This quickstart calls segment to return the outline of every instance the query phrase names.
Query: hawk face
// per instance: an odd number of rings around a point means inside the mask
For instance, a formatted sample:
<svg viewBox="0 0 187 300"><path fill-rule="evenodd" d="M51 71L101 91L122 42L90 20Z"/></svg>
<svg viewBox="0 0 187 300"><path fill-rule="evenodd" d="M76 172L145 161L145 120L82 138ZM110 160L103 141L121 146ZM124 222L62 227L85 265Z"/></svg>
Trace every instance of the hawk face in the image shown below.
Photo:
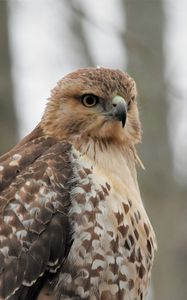
<svg viewBox="0 0 187 300"><path fill-rule="evenodd" d="M44 132L55 137L60 140L67 139L77 136L85 138L90 137L96 140L101 139L120 143L135 144L141 140L141 130L136 101L136 88L134 80L126 73L116 70L101 68L89 68L85 69L81 69L69 74L61 80L53 90L50 98L41 124Z"/></svg>

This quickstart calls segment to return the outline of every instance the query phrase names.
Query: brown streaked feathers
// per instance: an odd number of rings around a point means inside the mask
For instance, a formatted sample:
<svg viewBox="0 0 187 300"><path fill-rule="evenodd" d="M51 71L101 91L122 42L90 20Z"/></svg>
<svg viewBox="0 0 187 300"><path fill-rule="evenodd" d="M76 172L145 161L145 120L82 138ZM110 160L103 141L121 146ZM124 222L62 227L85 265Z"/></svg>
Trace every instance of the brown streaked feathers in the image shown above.
<svg viewBox="0 0 187 300"><path fill-rule="evenodd" d="M134 80L127 74L117 70L101 68L86 68L69 74L61 80L53 90L42 119L36 128L16 146L0 158L0 299L17 300L66 300L70 299L111 300L144 300L148 289L156 244L154 232L146 213L140 195L137 180L135 163L140 162L134 146L141 141L141 130L136 101L136 88ZM81 101L85 95L91 95L88 101L96 100L94 105ZM124 129L120 123L126 114L126 123Z"/></svg>
<svg viewBox="0 0 187 300"><path fill-rule="evenodd" d="M36 135L18 148L12 151L10 156L6 156L2 157L1 166L1 186L0 207L1 211L0 228L0 237L1 249L0 253L1 261L0 290L3 297L15 292L19 288L14 299L22 299L22 286L29 286L34 285L35 281L48 270L55 271L59 264L64 260L69 243L67 239L67 234L69 226L68 218L67 214L70 204L68 185L68 181L71 176L70 164L67 153L71 146L68 144L58 143L51 138L47 138L43 136L37 137L37 128L35 131ZM30 299L30 290L23 299ZM34 288L32 292L34 296Z"/></svg>

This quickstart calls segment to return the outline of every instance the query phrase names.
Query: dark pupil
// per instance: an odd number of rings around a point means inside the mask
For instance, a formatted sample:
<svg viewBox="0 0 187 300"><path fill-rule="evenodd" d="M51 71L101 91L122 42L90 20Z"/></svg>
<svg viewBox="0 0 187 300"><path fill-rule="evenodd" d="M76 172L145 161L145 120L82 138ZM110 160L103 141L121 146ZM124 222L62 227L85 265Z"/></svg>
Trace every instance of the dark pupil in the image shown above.
<svg viewBox="0 0 187 300"><path fill-rule="evenodd" d="M95 102L95 98L91 96L87 96L85 100L87 101L85 102L89 105L91 105Z"/></svg>

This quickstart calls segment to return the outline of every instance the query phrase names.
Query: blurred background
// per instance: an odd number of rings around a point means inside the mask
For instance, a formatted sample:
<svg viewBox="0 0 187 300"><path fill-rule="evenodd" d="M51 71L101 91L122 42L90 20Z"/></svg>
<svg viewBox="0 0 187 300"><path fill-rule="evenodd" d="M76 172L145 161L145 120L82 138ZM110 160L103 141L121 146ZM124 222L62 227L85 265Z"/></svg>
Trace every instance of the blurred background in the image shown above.
<svg viewBox="0 0 187 300"><path fill-rule="evenodd" d="M51 88L67 73L77 68L88 66L106 66L127 71L136 80L139 93L138 100L143 129L143 143L137 148L147 171L138 170L139 181L145 205L157 235L159 249L156 256L153 274L152 292L150 296L150 300L182 300L187 299L187 0L181 0L74 0L0 0L0 153L7 151L21 138L32 130L40 120L46 101L50 94Z"/></svg>

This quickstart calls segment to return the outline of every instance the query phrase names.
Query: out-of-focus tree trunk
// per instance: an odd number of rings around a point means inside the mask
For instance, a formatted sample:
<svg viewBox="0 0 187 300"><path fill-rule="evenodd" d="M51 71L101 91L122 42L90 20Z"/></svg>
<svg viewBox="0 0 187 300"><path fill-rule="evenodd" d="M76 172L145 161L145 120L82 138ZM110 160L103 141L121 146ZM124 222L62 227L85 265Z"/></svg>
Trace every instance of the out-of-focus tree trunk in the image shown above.
<svg viewBox="0 0 187 300"><path fill-rule="evenodd" d="M6 151L10 148L15 144L17 139L16 120L14 108L13 97L12 85L11 76L11 60L10 58L9 47L7 21L8 16L7 15L7 1L1 0L0 3L0 155Z"/></svg>
<svg viewBox="0 0 187 300"><path fill-rule="evenodd" d="M73 47L74 51L78 53L79 55L79 62L82 68L83 67L94 66L94 63L92 55L90 51L87 39L84 30L83 25L83 21L86 17L83 7L84 6L80 4L75 1L70 0L66 0L66 5L69 9L71 16L68 26L69 34L69 39L71 42L71 47ZM63 27L63 23L62 21L62 25Z"/></svg>
<svg viewBox="0 0 187 300"><path fill-rule="evenodd" d="M125 43L127 47L128 61L128 71L135 79L137 83L139 94L138 98L141 118L143 127L143 143L139 148L139 152L146 168L145 172L139 172L139 176L142 195L145 200L145 204L158 238L158 253L156 256L153 275L154 281L154 299L165 300L186 299L187 291L186 285L182 285L182 281L185 280L187 265L184 255L186 248L179 246L179 242L184 244L182 234L187 227L187 221L180 222L180 216L185 206L185 199L175 182L173 176L171 150L169 143L167 123L168 121L168 104L166 100L167 89L164 80L164 66L163 43L164 19L162 5L162 1L132 0L123 0L124 9L127 19L127 29L125 37Z"/></svg>
<svg viewBox="0 0 187 300"><path fill-rule="evenodd" d="M147 182L147 176L143 176L142 180L146 194L150 192L158 197L167 195L172 175L172 162L168 138L167 119L167 114L166 89L164 85L164 75L163 39L163 15L160 1L149 1L145 0L139 1L131 0L133 1L126 0L125 4L127 20L127 26L126 43L128 51L128 70L131 75L134 76L138 86L140 114L144 133L143 144L140 148L142 158L147 168L147 174L158 180ZM162 190L158 188L161 182Z"/></svg>
<svg viewBox="0 0 187 300"><path fill-rule="evenodd" d="M89 47L87 39L83 29L83 21L85 17L85 15L82 6L76 5L75 5L74 1L67 1L67 5L69 5L72 11L72 18L71 27L73 34L74 38L74 42L76 45L78 49L77 50L81 53L83 58L84 58L84 63L86 67L90 66L94 66L94 63L93 58L89 49Z"/></svg>

